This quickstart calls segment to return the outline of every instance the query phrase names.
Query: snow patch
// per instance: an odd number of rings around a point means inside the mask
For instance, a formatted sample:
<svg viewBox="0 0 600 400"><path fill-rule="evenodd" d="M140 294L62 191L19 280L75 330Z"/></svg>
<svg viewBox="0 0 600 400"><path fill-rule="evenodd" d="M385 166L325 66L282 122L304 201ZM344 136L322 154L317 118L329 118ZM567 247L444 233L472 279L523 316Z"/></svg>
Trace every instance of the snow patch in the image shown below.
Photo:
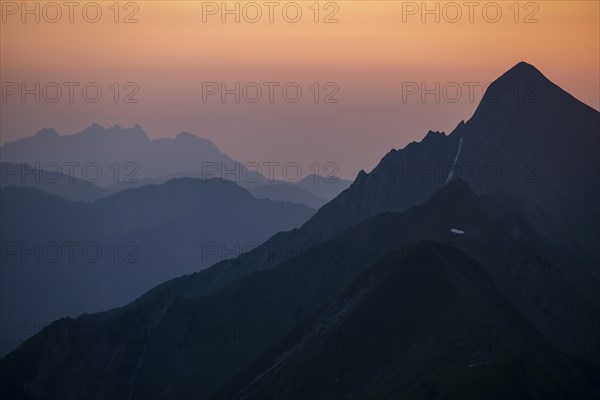
<svg viewBox="0 0 600 400"><path fill-rule="evenodd" d="M459 141L459 144L457 152L453 161L451 169L445 183L446 184L450 182L452 178L454 173L454 169L459 157L462 147L463 142L463 138L461 137Z"/></svg>

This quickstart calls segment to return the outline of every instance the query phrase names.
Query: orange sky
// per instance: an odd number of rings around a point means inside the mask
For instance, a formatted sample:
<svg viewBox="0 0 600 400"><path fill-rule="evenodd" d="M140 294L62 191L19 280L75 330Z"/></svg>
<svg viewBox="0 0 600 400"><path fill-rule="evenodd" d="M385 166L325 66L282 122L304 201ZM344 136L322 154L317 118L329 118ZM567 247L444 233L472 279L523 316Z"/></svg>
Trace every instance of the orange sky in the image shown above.
<svg viewBox="0 0 600 400"><path fill-rule="evenodd" d="M428 83L473 82L488 83L522 59L532 64L560 86L598 110L600 100L599 1L519 1L475 2L471 17L466 2L426 2L429 10L438 7L440 21L435 22L436 14L422 15L422 2L382 1L353 1L319 2L318 23L314 23L314 0L295 2L303 13L298 23L286 22L282 9L287 2L276 2L273 22L268 22L268 7L257 1L263 16L257 24L244 20L244 5L247 18L254 18L256 8L239 1L241 22L236 23L232 14L224 24L219 13L203 16L203 12L223 2L179 1L121 1L116 24L113 1L99 1L102 14L98 23L86 22L81 9L90 2L80 2L70 23L67 7L62 7L60 19L48 2L40 2L40 23L34 22L35 15L23 15L20 2L1 2L0 69L2 83L97 82L103 89L102 100L93 104L84 101L79 93L71 104L64 95L58 103L34 102L31 95L23 104L17 95L2 99L0 130L2 144L31 134L43 127L54 127L61 133L74 133L95 122L108 126L141 124L151 137L172 136L183 129L212 139L225 153L241 161L294 161L306 165L331 161L339 164L341 174L352 179L361 167L369 171L388 150L421 138L429 129L450 131L462 119L469 119L476 105L464 95L457 103L411 100L402 102L402 82ZM298 82L303 89L302 100L293 105L276 96L275 102L241 103L202 102L202 81L223 82ZM310 87L313 82L333 82L339 87L338 104L313 103ZM135 82L139 90L136 104L113 103L110 85L115 82ZM323 23L323 19L333 11L336 23ZM286 17L295 17L295 5L288 5ZM132 12L138 23L122 22ZM88 5L88 20L95 16L94 8ZM497 4L502 15L496 15Z"/></svg>

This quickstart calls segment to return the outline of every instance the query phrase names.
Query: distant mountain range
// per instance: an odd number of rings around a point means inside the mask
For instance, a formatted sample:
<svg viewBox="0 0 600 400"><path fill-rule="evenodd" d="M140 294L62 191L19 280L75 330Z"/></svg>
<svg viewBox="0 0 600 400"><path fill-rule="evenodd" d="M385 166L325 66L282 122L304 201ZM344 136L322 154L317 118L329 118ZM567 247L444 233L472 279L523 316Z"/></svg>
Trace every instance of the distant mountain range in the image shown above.
<svg viewBox="0 0 600 400"><path fill-rule="evenodd" d="M60 196L68 200L79 201L93 201L107 196L114 193L111 191L100 187L86 180L79 179L62 173L60 169L54 169L48 168L44 170L37 169L25 163L16 163L2 162L0 165L0 188L11 186L36 188L47 193Z"/></svg>
<svg viewBox="0 0 600 400"><path fill-rule="evenodd" d="M149 184L160 184L176 178L191 177L201 179L219 178L232 181L247 189L255 189L259 198L267 198L304 204L312 208L318 208L347 188L352 182L333 176L325 178L314 174L298 178L298 182L277 180L273 177L263 176L259 171L246 169L245 165L232 159L220 151L211 141L186 132L179 133L175 139L150 139L139 125L129 128L123 128L117 125L106 129L96 123L81 132L69 135L60 135L53 129L43 129L33 136L8 143L0 147L0 158L2 162L2 186L13 185L35 187L52 194L56 194L70 200L95 200L119 191Z"/></svg>
<svg viewBox="0 0 600 400"><path fill-rule="evenodd" d="M450 135L430 131L422 141L388 153L371 173L361 171L352 185L324 206L300 228L274 235L262 245L234 259L222 261L205 270L165 282L126 306L100 313L58 320L0 361L0 390L13 398L185 399L190 398L237 399L391 398L422 399L563 398L590 399L600 397L600 274L598 263L600 179L599 166L600 113L570 96L529 64L519 63L495 81L469 121L460 123Z"/></svg>
<svg viewBox="0 0 600 400"><path fill-rule="evenodd" d="M117 183L134 184L141 179L156 178L187 172L194 172L200 175L209 167L225 165L228 170L236 168L236 162L223 153L210 141L186 132L179 133L174 139L150 139L139 125L129 128L123 128L118 125L107 128L94 124L81 132L70 135L60 135L53 129L43 129L33 136L7 143L0 148L0 155L3 162L25 162L36 168L57 164L67 171L69 166L64 163L72 163L72 170L76 178L85 179L106 188Z"/></svg>
<svg viewBox="0 0 600 400"><path fill-rule="evenodd" d="M260 184L255 184L242 181L238 184L247 189L257 198L264 198L279 201L286 201L294 203L302 204L314 209L318 209L350 186L352 182L335 176L326 178L316 175L311 175L296 182L263 179ZM199 179L203 179L201 174L191 173L178 173L167 177L148 179L143 179L135 183L121 183L110 186L110 190L114 192L133 187L140 187L150 184L160 184L172 179L187 177L194 177Z"/></svg>
<svg viewBox="0 0 600 400"><path fill-rule="evenodd" d="M86 311L99 311L127 303L162 281L199 270L224 259L236 257L244 251L256 247L275 232L301 226L315 211L300 204L257 199L236 184L218 179L203 181L191 177L124 191L93 202L74 202L28 187L4 187L1 192L2 244L2 268L0 313L3 325L21 321L41 325L66 315L76 316ZM2 350L4 354L18 343L15 337L14 344L3 339Z"/></svg>
<svg viewBox="0 0 600 400"><path fill-rule="evenodd" d="M328 201L306 190L302 189L297 185L293 185L284 183L274 183L272 184L262 185L250 190L253 195L258 198L266 198L274 200L279 200L300 203L308 206L314 209L318 209Z"/></svg>

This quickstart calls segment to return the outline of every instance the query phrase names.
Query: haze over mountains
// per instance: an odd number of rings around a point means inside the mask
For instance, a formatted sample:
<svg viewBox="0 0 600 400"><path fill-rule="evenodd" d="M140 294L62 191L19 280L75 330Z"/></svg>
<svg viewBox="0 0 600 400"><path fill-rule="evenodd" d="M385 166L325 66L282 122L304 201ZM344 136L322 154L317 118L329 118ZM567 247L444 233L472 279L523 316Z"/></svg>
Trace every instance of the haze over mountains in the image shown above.
<svg viewBox="0 0 600 400"><path fill-rule="evenodd" d="M299 226L328 200L313 194L311 190L332 198L351 183L336 177L307 176L296 183L272 180L243 169L242 165L226 156L212 142L187 133L181 133L174 139L150 140L140 127L122 128L116 125L107 129L95 124L78 134L61 136L52 129L42 130L34 136L1 147L0 182L3 207L3 266L2 323L28 326L26 334L4 341L0 347L0 355L4 355L37 329L59 317L106 309L124 304L162 281L201 269L255 247L276 232ZM84 245L98 246L105 256L98 263L84 260L81 253ZM79 257L65 257L73 250L64 246L76 242ZM74 201L98 202L88 205L65 202L47 193ZM41 253L41 260L26 254L28 250ZM52 260L55 251L63 252L63 258ZM252 196L237 184L251 188ZM26 294L35 287L33 296ZM200 183L207 176L209 181Z"/></svg>
<svg viewBox="0 0 600 400"><path fill-rule="evenodd" d="M175 139L150 139L139 125L127 129L116 125L106 129L96 123L79 133L70 135L60 135L53 129L43 129L33 136L5 144L0 150L0 154L3 162L25 162L33 166L57 163L62 167L65 162L80 163L72 168L77 178L88 177L102 187L108 187L116 183L128 183L133 184L142 179L162 177L184 172L195 172L201 175L207 163L224 164L232 170L236 162L224 154L211 142L186 132L179 133ZM99 175L94 165L99 165Z"/></svg>
<svg viewBox="0 0 600 400"><path fill-rule="evenodd" d="M0 361L0 390L14 398L88 398L134 399L241 398L251 399L376 398L454 399L475 398L598 398L600 394L600 284L599 163L600 114L560 89L529 64L519 63L493 83L471 119L448 134L430 131L422 141L388 153L371 173L360 172L352 185L324 206L300 228L274 235L262 245L234 259L222 261L205 270L165 282L124 307L97 314L58 320Z"/></svg>
<svg viewBox="0 0 600 400"><path fill-rule="evenodd" d="M314 214L314 210L298 204L257 199L235 183L218 179L203 181L192 178L173 179L164 184L126 190L94 202L74 202L28 187L4 187L1 194L2 242L2 272L0 312L2 324L23 324L38 327L66 315L77 316L84 312L98 311L125 304L162 281L198 270L257 246L274 233L299 226ZM21 339L20 335L10 343L4 340L2 344L2 355L12 349Z"/></svg>
<svg viewBox="0 0 600 400"><path fill-rule="evenodd" d="M202 179L218 178L235 182L246 189L256 189L257 197L301 203L316 209L332 199L349 186L351 182L334 176L322 177L307 168L298 176L285 178L285 165L275 161L255 162L245 165L232 159L218 149L211 141L186 132L179 133L175 139L164 138L151 140L139 125L129 128L123 128L117 125L107 128L94 124L81 132L69 135L60 135L53 129L44 129L32 136L0 146L0 158L2 162L2 186L13 185L35 187L70 200L95 200L114 192L150 184L160 184L175 178L191 177ZM297 173L295 167L290 170ZM324 168L323 173L330 172Z"/></svg>
<svg viewBox="0 0 600 400"><path fill-rule="evenodd" d="M62 174L62 168L53 170L49 168L42 170L37 169L25 163L20 163L2 162L0 165L0 189L7 186L30 187L36 188L50 194L58 195L68 200L79 201L91 201L105 197L113 193L112 191L100 187L88 181L71 176Z"/></svg>
<svg viewBox="0 0 600 400"><path fill-rule="evenodd" d="M315 209L318 209L328 201L308 191L302 189L296 185L292 185L284 183L274 183L272 184L262 185L250 190L251 192L256 198L268 198L274 200L291 201L303 204ZM312 179L310 176L308 179Z"/></svg>

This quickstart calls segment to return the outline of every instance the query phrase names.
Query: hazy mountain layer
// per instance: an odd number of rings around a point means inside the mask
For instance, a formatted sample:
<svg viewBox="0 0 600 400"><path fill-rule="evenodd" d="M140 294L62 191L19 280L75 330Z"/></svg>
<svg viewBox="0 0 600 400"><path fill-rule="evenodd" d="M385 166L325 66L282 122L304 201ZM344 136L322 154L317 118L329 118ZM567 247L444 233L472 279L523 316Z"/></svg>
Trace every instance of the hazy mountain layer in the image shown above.
<svg viewBox="0 0 600 400"><path fill-rule="evenodd" d="M389 152L370 174L361 172L350 187L321 209L301 228L276 234L259 247L232 260L223 261L203 271L165 282L124 308L58 321L0 361L0 388L14 398L127 398L131 399L244 398L517 398L595 398L599 396L600 284L598 270L598 171L599 113L568 95L528 64L520 63L494 82L473 117L449 135L432 131L420 142Z"/></svg>
<svg viewBox="0 0 600 400"><path fill-rule="evenodd" d="M314 210L298 204L257 199L234 183L218 179L206 181L188 178L124 191L94 202L73 202L30 188L7 187L2 189L1 206L3 251L2 256L1 308L2 322L20 327L1 344L4 353L21 340L23 334L40 328L50 321L67 315L76 316L84 312L99 311L125 304L162 281L201 269L222 260L236 257L243 252L256 247L275 232L299 226L313 214Z"/></svg>

